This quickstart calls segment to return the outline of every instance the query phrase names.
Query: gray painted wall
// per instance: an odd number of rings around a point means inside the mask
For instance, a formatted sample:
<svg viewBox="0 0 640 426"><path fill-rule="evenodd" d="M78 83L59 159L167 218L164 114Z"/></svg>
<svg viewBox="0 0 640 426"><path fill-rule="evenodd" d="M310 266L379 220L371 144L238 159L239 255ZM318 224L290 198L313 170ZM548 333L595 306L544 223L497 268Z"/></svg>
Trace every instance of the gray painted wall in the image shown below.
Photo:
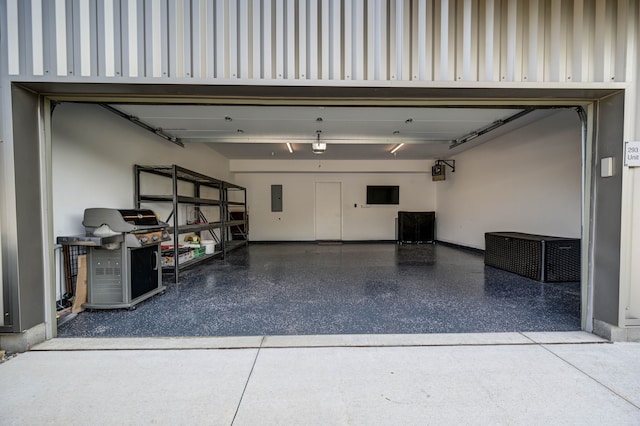
<svg viewBox="0 0 640 426"><path fill-rule="evenodd" d="M16 214L18 246L12 248L17 251L17 261L18 281L10 281L14 294L18 294L20 306L14 306L12 310L14 317L12 323L14 332L26 330L44 321L44 270L45 264L43 255L44 250L42 226L40 162L39 107L39 98L36 94L14 86L12 92L13 99L12 112L14 118L13 127L14 149L15 163L20 166L15 168Z"/></svg>
<svg viewBox="0 0 640 426"><path fill-rule="evenodd" d="M619 324L620 260L621 208L622 194L623 136L624 94L616 94L598 102L596 114L596 134L594 148L594 171L593 178L594 194L592 202L593 237L592 241L593 249L594 318L615 325ZM610 177L601 177L601 160L608 157L614 157L614 174Z"/></svg>

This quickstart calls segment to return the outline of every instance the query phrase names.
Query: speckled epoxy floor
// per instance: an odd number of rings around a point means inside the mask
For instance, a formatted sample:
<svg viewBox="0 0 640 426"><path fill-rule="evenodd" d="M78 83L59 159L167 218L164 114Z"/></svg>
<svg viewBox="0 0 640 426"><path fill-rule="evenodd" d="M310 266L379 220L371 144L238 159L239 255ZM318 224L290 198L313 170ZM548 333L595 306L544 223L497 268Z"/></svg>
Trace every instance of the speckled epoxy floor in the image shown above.
<svg viewBox="0 0 640 426"><path fill-rule="evenodd" d="M483 255L442 245L399 246L394 244L364 244L320 245L313 243L288 243L284 244L256 244L229 253L225 261L214 261L183 272L179 284L167 283L167 292L140 303L135 311L113 310L83 312L59 328L59 337L202 336L322 334L368 334L539 331L568 331L580 329L580 283L541 283L483 265Z"/></svg>

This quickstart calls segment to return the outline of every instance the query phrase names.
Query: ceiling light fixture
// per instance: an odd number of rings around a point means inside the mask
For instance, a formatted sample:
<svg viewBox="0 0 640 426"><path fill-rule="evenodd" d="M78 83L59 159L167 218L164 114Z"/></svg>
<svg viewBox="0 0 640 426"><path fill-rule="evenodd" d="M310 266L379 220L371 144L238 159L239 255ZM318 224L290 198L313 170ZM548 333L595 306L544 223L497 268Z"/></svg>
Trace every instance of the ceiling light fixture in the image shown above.
<svg viewBox="0 0 640 426"><path fill-rule="evenodd" d="M226 116L224 117L225 121L231 122L232 120L233 119L229 116Z"/></svg>
<svg viewBox="0 0 640 426"><path fill-rule="evenodd" d="M323 122L323 118L321 117L317 117L316 120L316 122Z"/></svg>
<svg viewBox="0 0 640 426"><path fill-rule="evenodd" d="M394 154L395 155L397 151L405 145L405 143L401 143L397 145L390 151L390 154Z"/></svg>
<svg viewBox="0 0 640 426"><path fill-rule="evenodd" d="M317 130L316 132L317 136L317 141L313 143L312 144L312 150L314 154L323 154L326 150L326 143L321 143L320 140L320 135L322 131L321 130Z"/></svg>
<svg viewBox="0 0 640 426"><path fill-rule="evenodd" d="M404 123L409 124L413 122L413 119L411 118L409 118L404 121L406 122Z"/></svg>
<svg viewBox="0 0 640 426"><path fill-rule="evenodd" d="M291 143L289 142L287 142L286 145L289 152L289 153L293 153L294 151Z"/></svg>
<svg viewBox="0 0 640 426"><path fill-rule="evenodd" d="M395 130L394 132L393 130L393 135L397 135L401 133L400 132L399 130Z"/></svg>
<svg viewBox="0 0 640 426"><path fill-rule="evenodd" d="M245 131L241 129L237 129L237 133L243 134L244 132Z"/></svg>

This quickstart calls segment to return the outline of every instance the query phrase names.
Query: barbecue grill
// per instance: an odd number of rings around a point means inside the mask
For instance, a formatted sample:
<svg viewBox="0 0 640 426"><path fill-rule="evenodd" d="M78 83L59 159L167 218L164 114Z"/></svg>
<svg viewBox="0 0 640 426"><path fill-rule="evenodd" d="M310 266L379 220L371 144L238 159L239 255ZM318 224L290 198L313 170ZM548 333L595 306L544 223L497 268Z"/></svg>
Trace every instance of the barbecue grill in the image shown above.
<svg viewBox="0 0 640 426"><path fill-rule="evenodd" d="M86 231L85 235L58 237L57 242L64 245L82 245L88 247L87 302L82 306L89 309L100 309L135 308L136 304L167 289L162 284L161 257L160 243L171 239L166 229L169 224L159 221L152 210L142 209L89 208L85 210L83 222Z"/></svg>

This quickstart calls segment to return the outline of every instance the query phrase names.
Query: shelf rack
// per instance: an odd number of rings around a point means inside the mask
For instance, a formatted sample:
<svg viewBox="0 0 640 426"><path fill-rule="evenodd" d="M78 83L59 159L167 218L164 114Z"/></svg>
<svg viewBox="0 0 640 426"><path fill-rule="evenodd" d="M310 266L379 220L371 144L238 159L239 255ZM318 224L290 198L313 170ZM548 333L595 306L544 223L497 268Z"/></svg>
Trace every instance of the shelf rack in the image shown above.
<svg viewBox="0 0 640 426"><path fill-rule="evenodd" d="M134 201L137 209L146 203L171 203L171 212L166 221L172 224L170 231L173 237L174 266L163 266L163 273L171 273L177 284L179 277L179 271L214 258L224 258L229 251L247 245L248 239L248 218L246 206L246 188L227 182L175 165L160 166L154 165L134 165ZM179 263L179 239L182 234L194 233L200 236L203 232L208 233L216 243L213 254L208 254ZM142 176L146 174L164 177L171 180L171 190L160 194L141 193ZM179 217L179 205L191 205L200 223L188 224L186 219ZM219 207L219 220L209 222L200 208L205 207ZM218 196L202 196L204 188L210 188L209 192ZM234 212L240 212L240 219L232 218L232 208ZM186 186L191 190L189 195L184 195Z"/></svg>

